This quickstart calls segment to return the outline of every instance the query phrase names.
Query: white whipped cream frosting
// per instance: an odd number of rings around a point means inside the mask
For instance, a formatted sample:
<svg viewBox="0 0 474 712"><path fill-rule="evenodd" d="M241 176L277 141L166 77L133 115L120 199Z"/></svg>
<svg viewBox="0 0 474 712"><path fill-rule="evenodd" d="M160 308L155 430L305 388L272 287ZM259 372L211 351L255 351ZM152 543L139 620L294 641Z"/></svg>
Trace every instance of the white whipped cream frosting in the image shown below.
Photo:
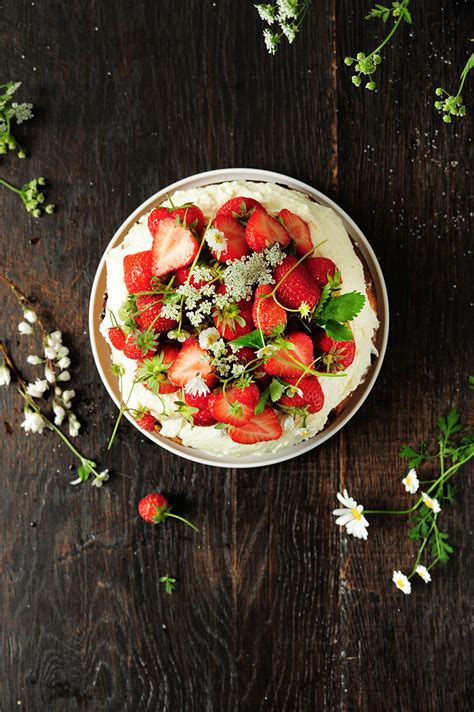
<svg viewBox="0 0 474 712"><path fill-rule="evenodd" d="M174 402L179 399L179 393L156 396L141 384L132 387L137 362L130 359L111 345L107 332L112 325L108 310L101 326L101 332L111 347L113 363L121 364L126 371L122 379L122 396L130 408L146 407L160 422L162 436L179 437L184 444L213 455L227 456L252 455L274 452L289 447L313 436L324 427L331 411L348 396L364 379L376 351L372 339L379 325L377 316L368 300L363 267L339 216L330 208L320 206L301 193L272 183L239 181L233 181L175 192L172 197L174 205L193 203L199 206L207 221L225 201L237 196L250 197L260 201L269 212L274 214L285 208L297 213L310 227L312 241L316 245L322 243L315 254L332 259L343 276L342 294L356 290L366 295L366 302L360 313L351 323L356 345L355 359L342 378L320 377L325 399L322 411L307 417L305 429L299 427L298 420L283 413L279 414L284 432L279 440L246 445L234 443L226 432L212 427L192 426L174 411ZM123 274L123 259L125 255L151 249L152 239L147 226L147 213L131 228L123 241L109 252L106 262L107 276L107 309L116 315L128 296ZM162 204L168 206L168 200Z"/></svg>

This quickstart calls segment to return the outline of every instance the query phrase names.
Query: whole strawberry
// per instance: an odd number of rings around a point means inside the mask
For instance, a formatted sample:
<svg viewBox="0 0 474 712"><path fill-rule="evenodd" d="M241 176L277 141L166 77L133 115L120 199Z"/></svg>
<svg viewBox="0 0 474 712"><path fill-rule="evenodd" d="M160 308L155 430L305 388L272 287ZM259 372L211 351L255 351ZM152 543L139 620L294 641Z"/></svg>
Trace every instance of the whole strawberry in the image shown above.
<svg viewBox="0 0 474 712"><path fill-rule="evenodd" d="M166 497L159 493L154 492L147 495L138 503L138 511L141 517L147 522L153 524L163 523L168 517L172 517L183 522L196 531L199 531L195 525L183 518L170 512L171 507Z"/></svg>

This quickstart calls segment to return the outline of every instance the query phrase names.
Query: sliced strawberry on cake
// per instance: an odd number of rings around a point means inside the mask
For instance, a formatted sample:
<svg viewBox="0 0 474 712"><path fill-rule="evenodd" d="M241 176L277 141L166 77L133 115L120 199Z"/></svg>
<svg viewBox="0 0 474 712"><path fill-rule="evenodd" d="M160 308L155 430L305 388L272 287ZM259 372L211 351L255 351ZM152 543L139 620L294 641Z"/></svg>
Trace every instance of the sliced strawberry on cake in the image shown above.
<svg viewBox="0 0 474 712"><path fill-rule="evenodd" d="M269 296L273 290L273 287L269 285L263 285L256 288L252 312L252 316L253 322L256 328L261 330L266 335L274 335L282 333L286 327L287 319L286 311L276 302L273 296Z"/></svg>
<svg viewBox="0 0 474 712"><path fill-rule="evenodd" d="M125 256L123 261L124 279L126 287L129 293L137 293L149 290L152 276L152 252L148 250Z"/></svg>
<svg viewBox="0 0 474 712"><path fill-rule="evenodd" d="M255 415L244 425L239 427L231 426L228 430L230 437L234 442L245 445L250 445L266 441L278 440L281 436L283 431L275 411L271 407L267 406L261 414Z"/></svg>
<svg viewBox="0 0 474 712"><path fill-rule="evenodd" d="M160 295L144 295L136 298L136 305L138 313L136 320L139 326L143 329L152 328L155 332L159 333L168 331L176 326L177 322L174 320L164 316L160 316L163 305L163 297Z"/></svg>
<svg viewBox="0 0 474 712"><path fill-rule="evenodd" d="M345 370L353 363L356 351L356 345L354 340L348 341L337 341L328 336L323 329L319 329L314 337L315 349L323 353L323 360L330 370Z"/></svg>
<svg viewBox="0 0 474 712"><path fill-rule="evenodd" d="M246 232L244 227L230 214L217 214L213 222L213 229L220 232L219 240L215 240L215 234L212 230L208 230L207 237L208 244L213 255L219 262L224 262L237 260L250 253L250 249L246 240Z"/></svg>
<svg viewBox="0 0 474 712"><path fill-rule="evenodd" d="M280 342L284 343L264 364L264 368L266 372L274 376L286 377L289 376L299 376L305 373L305 368L311 368L314 362L313 347L313 342L310 336L303 332L294 332L286 335L281 339L277 340L276 345Z"/></svg>
<svg viewBox="0 0 474 712"><path fill-rule="evenodd" d="M234 386L225 390L220 390L213 393L209 399L209 409L215 419L220 422L237 426L243 425L251 419L260 396L259 388L253 383L243 386Z"/></svg>
<svg viewBox="0 0 474 712"><path fill-rule="evenodd" d="M278 216L291 238L295 243L296 247L296 251L299 256L303 256L314 249L314 246L312 242L309 225L296 214L286 209L284 209L279 212Z"/></svg>
<svg viewBox="0 0 474 712"><path fill-rule="evenodd" d="M264 208L256 208L252 214L246 226L246 240L250 248L255 252L259 252L276 243L280 243L282 247L286 247L290 241L290 236L280 222L268 214Z"/></svg>
<svg viewBox="0 0 474 712"><path fill-rule="evenodd" d="M293 377L288 377L284 380L293 387L280 398L279 403L288 407L306 407L309 413L316 413L320 411L324 404L324 394L317 376L310 375L303 378Z"/></svg>
<svg viewBox="0 0 474 712"><path fill-rule="evenodd" d="M175 222L175 218L167 217L158 222L156 231L153 239L151 271L154 276L159 277L179 269L187 266L192 263L198 252L199 245L196 239L190 230Z"/></svg>
<svg viewBox="0 0 474 712"><path fill-rule="evenodd" d="M318 303L321 294L319 288L311 278L306 269L303 263L297 264L298 260L293 256L287 255L281 263L275 268L274 277L277 284L277 296L279 301L286 307L293 309L299 309L304 302L311 310Z"/></svg>
<svg viewBox="0 0 474 712"><path fill-rule="evenodd" d="M144 410L136 413L135 419L138 426L144 430L149 431L153 431L155 427L156 423L156 418L148 411Z"/></svg>
<svg viewBox="0 0 474 712"><path fill-rule="evenodd" d="M202 382L209 390L214 384L216 379L210 361L210 356L209 352L201 348L198 343L194 338L190 338L184 344L168 372L168 376L171 382L178 386L185 388L189 393L199 392Z"/></svg>

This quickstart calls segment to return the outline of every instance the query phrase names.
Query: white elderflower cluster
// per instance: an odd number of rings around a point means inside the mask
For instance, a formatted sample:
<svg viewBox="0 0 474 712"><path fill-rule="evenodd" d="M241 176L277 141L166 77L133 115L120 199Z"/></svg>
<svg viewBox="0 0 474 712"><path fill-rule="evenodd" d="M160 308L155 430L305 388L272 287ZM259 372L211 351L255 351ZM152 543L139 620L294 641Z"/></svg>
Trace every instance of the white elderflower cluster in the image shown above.
<svg viewBox="0 0 474 712"><path fill-rule="evenodd" d="M254 252L230 263L226 268L224 272L223 279L227 290L226 295L234 301L239 301L243 299L250 299L255 286L274 283L273 274L273 269L282 262L285 256L281 249L279 242L260 252Z"/></svg>
<svg viewBox="0 0 474 712"><path fill-rule="evenodd" d="M263 37L266 48L269 53L273 55L277 52L282 36L286 37L287 41L291 44L295 38L302 20L312 0L276 0L276 4L266 3L259 3L254 5L257 11L259 16L267 25L263 31Z"/></svg>

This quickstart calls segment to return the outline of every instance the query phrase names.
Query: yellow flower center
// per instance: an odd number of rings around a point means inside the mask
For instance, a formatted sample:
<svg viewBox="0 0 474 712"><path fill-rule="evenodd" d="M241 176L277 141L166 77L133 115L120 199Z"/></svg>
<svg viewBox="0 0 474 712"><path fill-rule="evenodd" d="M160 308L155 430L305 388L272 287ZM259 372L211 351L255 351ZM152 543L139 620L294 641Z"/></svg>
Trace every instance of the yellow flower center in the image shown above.
<svg viewBox="0 0 474 712"><path fill-rule="evenodd" d="M354 508L351 509L351 512L354 517L357 521L361 521L362 517L362 516L358 509L354 507Z"/></svg>
<svg viewBox="0 0 474 712"><path fill-rule="evenodd" d="M399 588L403 589L405 584L404 580L400 578L399 577L396 581L396 584Z"/></svg>
<svg viewBox="0 0 474 712"><path fill-rule="evenodd" d="M424 502L425 506L429 508L429 509L433 509L433 504L431 500L427 499L425 499Z"/></svg>

